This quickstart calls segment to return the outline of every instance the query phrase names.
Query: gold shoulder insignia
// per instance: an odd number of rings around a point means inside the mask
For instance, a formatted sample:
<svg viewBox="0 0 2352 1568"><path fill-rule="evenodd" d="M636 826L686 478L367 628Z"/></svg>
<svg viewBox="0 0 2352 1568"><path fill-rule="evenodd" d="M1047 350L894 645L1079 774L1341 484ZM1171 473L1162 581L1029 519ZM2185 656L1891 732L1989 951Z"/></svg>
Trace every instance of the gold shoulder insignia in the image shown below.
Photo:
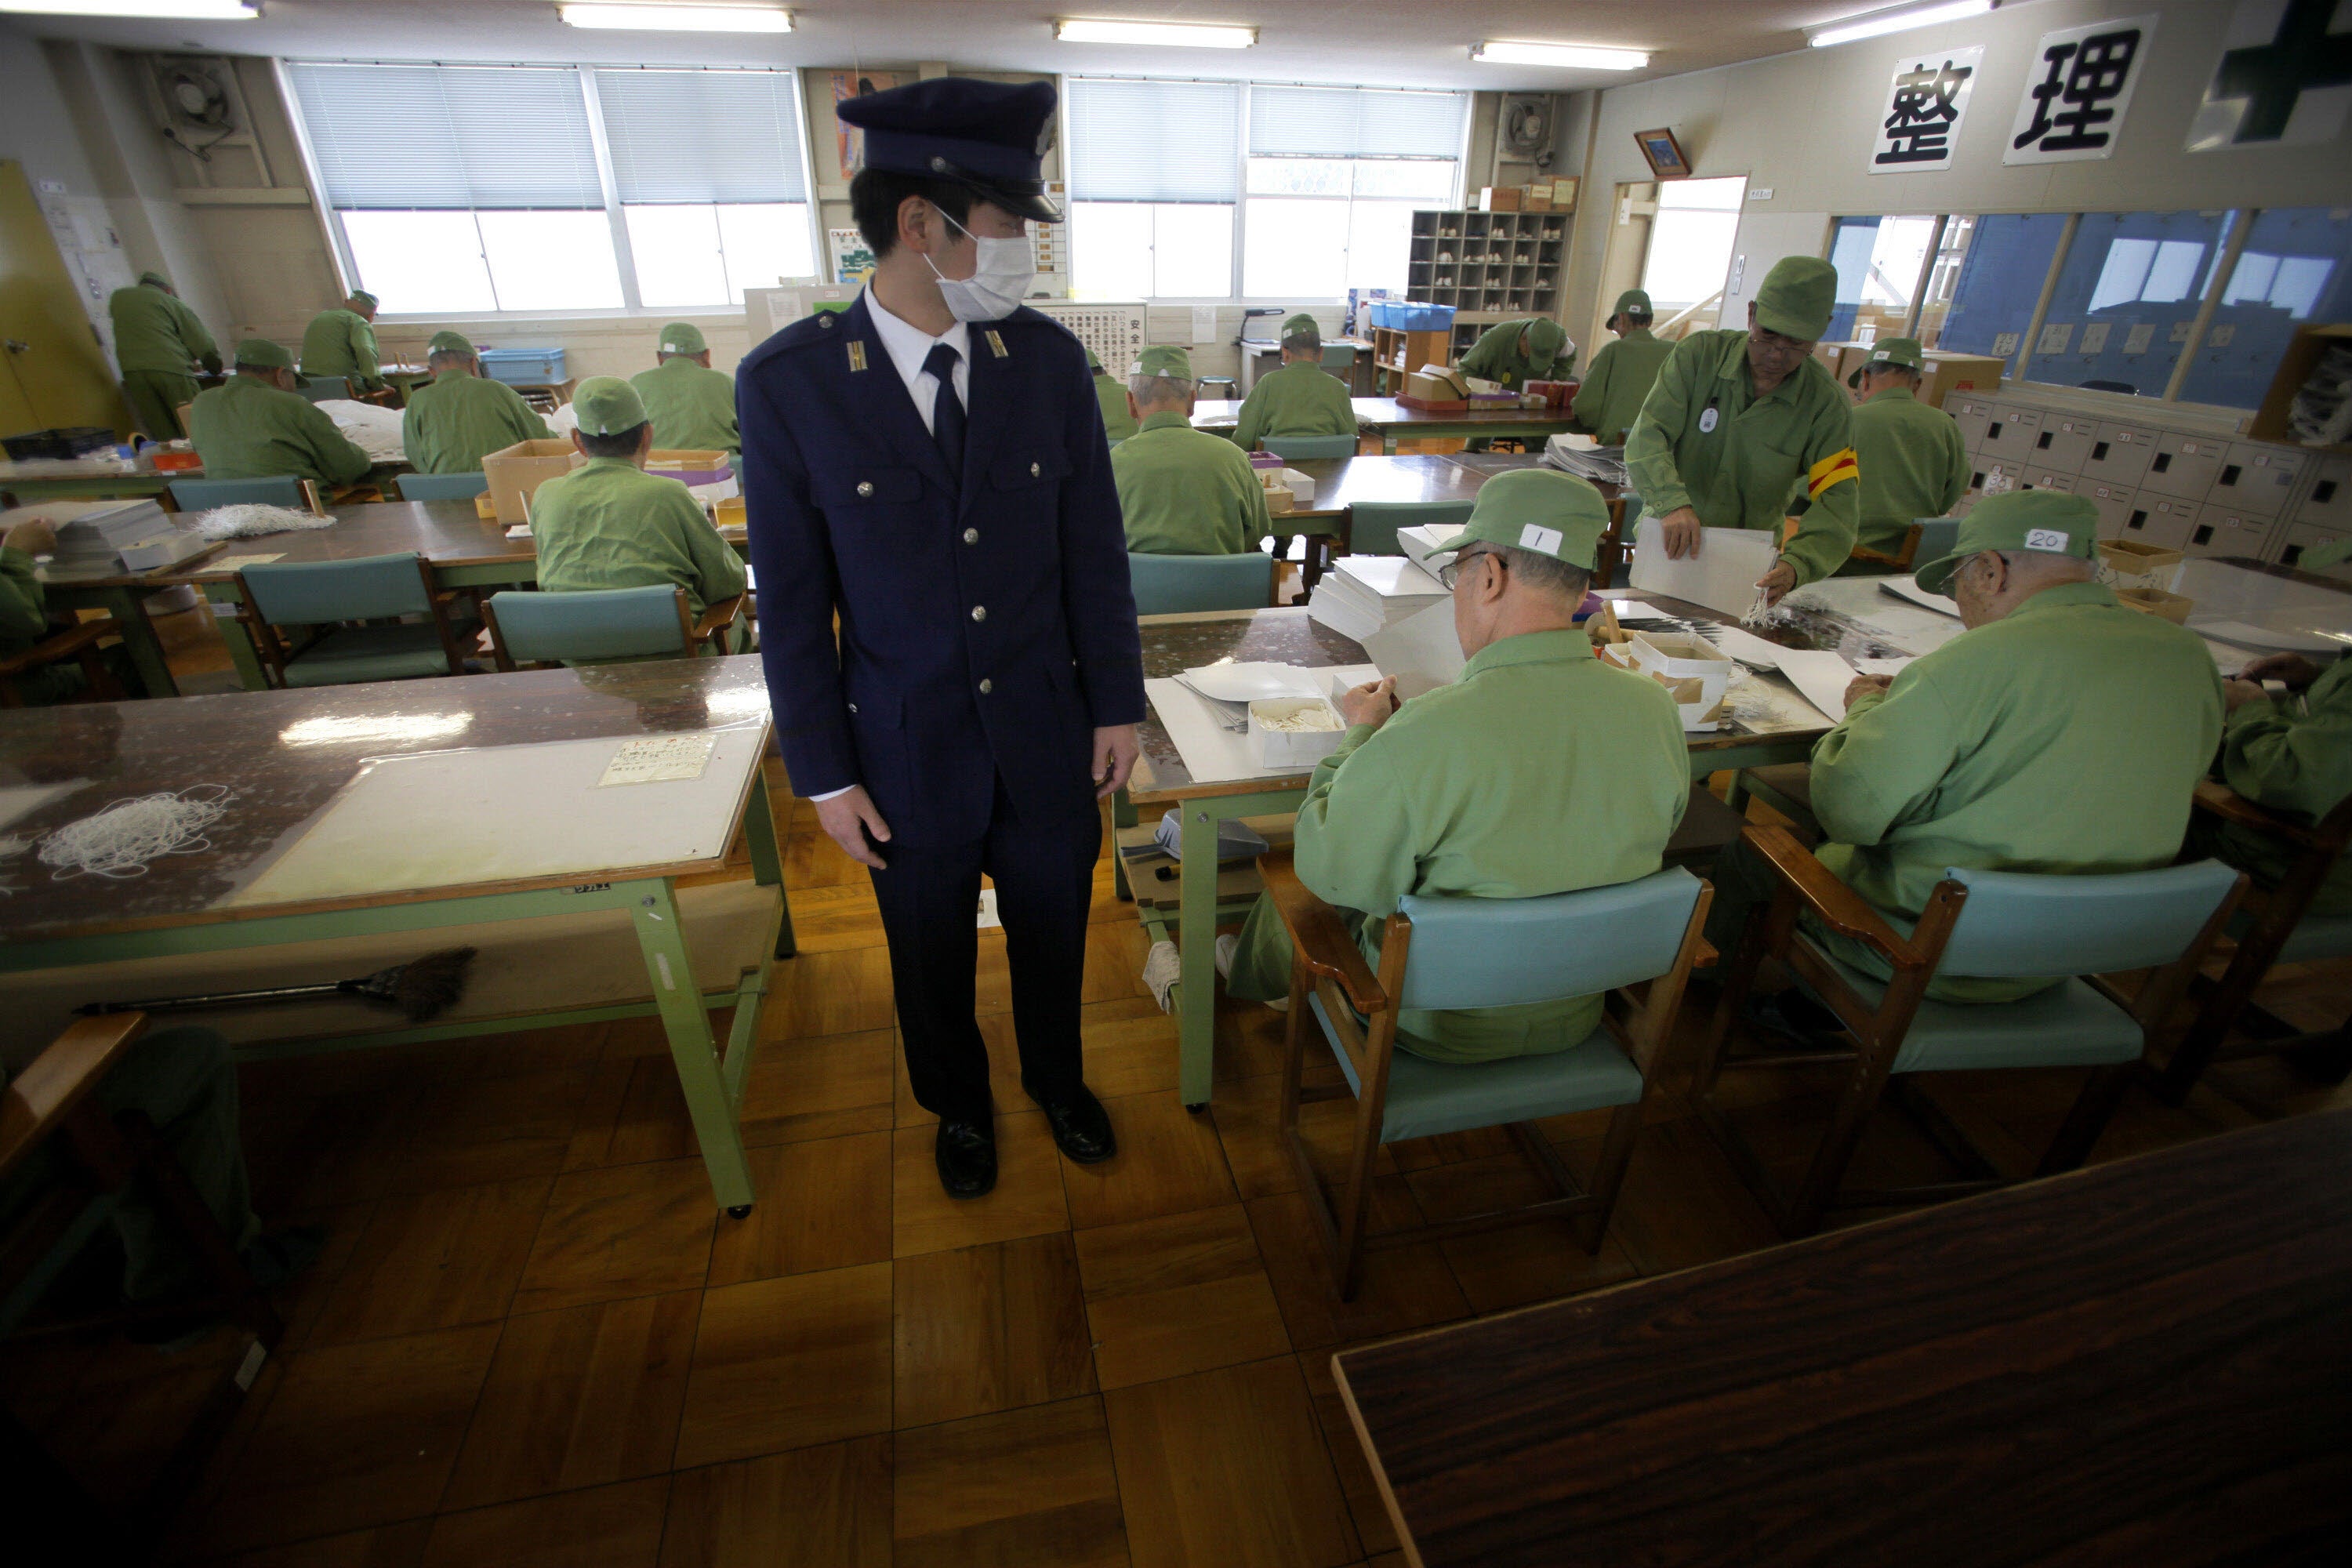
<svg viewBox="0 0 2352 1568"><path fill-rule="evenodd" d="M994 357L1001 359L1008 356L1008 352L999 333L993 330L989 330L984 334L985 339L991 349Z"/></svg>
<svg viewBox="0 0 2352 1568"><path fill-rule="evenodd" d="M853 373L863 372L868 368L866 345L864 341L851 338L846 344L850 367Z"/></svg>

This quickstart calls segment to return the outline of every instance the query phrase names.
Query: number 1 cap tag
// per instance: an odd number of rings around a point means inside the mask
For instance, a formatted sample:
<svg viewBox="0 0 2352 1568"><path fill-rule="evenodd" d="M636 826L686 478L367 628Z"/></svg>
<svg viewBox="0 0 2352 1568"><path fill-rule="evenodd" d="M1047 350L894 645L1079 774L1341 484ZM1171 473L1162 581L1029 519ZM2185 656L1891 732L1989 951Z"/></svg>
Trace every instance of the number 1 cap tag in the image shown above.
<svg viewBox="0 0 2352 1568"><path fill-rule="evenodd" d="M1521 548L1558 558L1563 542L1563 535L1559 531L1530 523L1522 528L1518 543Z"/></svg>
<svg viewBox="0 0 2352 1568"><path fill-rule="evenodd" d="M1703 434L1711 434L1718 423L1718 409L1711 405L1703 410L1698 422L1698 429Z"/></svg>

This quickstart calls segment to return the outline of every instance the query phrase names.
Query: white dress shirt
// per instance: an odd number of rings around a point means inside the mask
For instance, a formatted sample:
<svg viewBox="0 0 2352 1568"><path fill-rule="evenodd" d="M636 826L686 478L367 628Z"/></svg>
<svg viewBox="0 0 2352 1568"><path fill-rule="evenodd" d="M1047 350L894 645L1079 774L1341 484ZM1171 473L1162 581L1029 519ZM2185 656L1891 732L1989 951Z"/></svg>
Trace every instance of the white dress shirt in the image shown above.
<svg viewBox="0 0 2352 1568"><path fill-rule="evenodd" d="M924 366L934 346L944 342L958 354L952 374L955 396L969 409L970 336L967 324L959 320L945 332L934 338L893 314L883 306L869 282L863 293L872 321L927 430L931 427L938 381Z"/></svg>
<svg viewBox="0 0 2352 1568"><path fill-rule="evenodd" d="M927 430L932 427L938 378L924 368L933 345L944 342L956 351L958 357L951 374L955 395L967 408L970 359L968 324L958 320L948 331L934 338L891 313L879 300L869 283L864 291L869 315L896 371L901 378ZM810 797L813 802L826 800L848 792L845 788Z"/></svg>

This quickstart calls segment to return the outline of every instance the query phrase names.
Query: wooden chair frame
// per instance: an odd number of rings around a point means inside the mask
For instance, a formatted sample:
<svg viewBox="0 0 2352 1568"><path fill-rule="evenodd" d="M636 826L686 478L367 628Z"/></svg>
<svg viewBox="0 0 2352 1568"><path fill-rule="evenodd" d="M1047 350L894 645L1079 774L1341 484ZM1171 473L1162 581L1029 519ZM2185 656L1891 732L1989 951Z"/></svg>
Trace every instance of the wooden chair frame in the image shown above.
<svg viewBox="0 0 2352 1568"><path fill-rule="evenodd" d="M65 1180L36 1196L0 1230L0 1271L12 1303L29 1309L28 1299L46 1289L108 1216L134 1181L143 1181L163 1215L178 1227L209 1285L204 1296L38 1326L23 1332L38 1335L215 1310L240 1323L249 1334L247 1352L215 1386L144 1497L133 1504L126 1520L86 1496L61 1467L41 1462L43 1491L63 1490L64 1501L86 1526L118 1525L118 1543L127 1552L151 1547L198 1477L202 1465L285 1331L282 1321L261 1293L204 1200L144 1114L134 1110L109 1117L96 1091L145 1027L146 1016L135 1013L78 1019L0 1093L0 1179L54 1141L64 1154ZM39 1454L19 1426L7 1435L17 1454ZM101 1533L78 1542L88 1552L107 1545Z"/></svg>
<svg viewBox="0 0 2352 1568"><path fill-rule="evenodd" d="M1714 888L1703 880L1673 968L1639 989L1620 987L1604 1000L1603 1026L1643 1075L1643 1099L1614 1109L1590 1187L1581 1187L1533 1123L1507 1123L1514 1142L1553 1195L1529 1205L1494 1210L1375 1236L1367 1234L1371 1194L1397 1026L1413 927L1401 911L1384 924L1380 973L1375 976L1337 911L1299 882L1288 853L1260 858L1263 883L1293 942L1279 1122L1283 1142L1308 1200L1343 1301L1360 1290L1366 1247L1475 1234L1542 1219L1570 1219L1588 1252L1598 1252L1609 1221L1691 968L1713 960L1702 934ZM1301 1103L1349 1097L1347 1087L1304 1084L1306 1055L1322 1033L1307 1005L1309 994L1318 996L1361 1087L1343 1185L1337 1196L1315 1167L1298 1126Z"/></svg>
<svg viewBox="0 0 2352 1568"><path fill-rule="evenodd" d="M236 577L238 595L236 612L273 685L285 688L287 665L320 638L308 638L298 646L263 616L241 571ZM427 596L431 616L452 676L464 676L466 651L457 637L448 615L448 606L461 598L473 598L471 590L444 590L437 588L431 563L420 555L415 562Z"/></svg>
<svg viewBox="0 0 2352 1568"><path fill-rule="evenodd" d="M1949 879L1937 883L1908 939L1896 932L1875 909L1835 876L1782 827L1750 826L1742 836L1772 871L1776 887L1767 912L1750 921L1725 977L1720 997L1702 1044L1692 1091L1701 1118L1784 1237L1811 1236L1832 1208L1895 1206L1972 1194L2025 1178L2005 1177L1933 1100L1892 1076L1895 1060L1969 896L1966 885ZM1723 1071L1839 1067L1847 1072L1832 1121L1795 1194L1783 1195L1758 1156L1713 1101ZM1835 1013L1855 1042L1854 1048L1731 1053L1729 1037L1768 955L1786 966ZM1846 1191L1843 1181L1871 1114L1883 1096L1891 1098L1965 1174L1960 1180L1907 1187ZM2102 975L2081 977L2153 1037L2242 896L2248 880L2242 875L2186 950L2169 964L2148 972L2137 994L2127 996ZM2089 1152L2139 1068L2137 1060L2095 1068L2032 1174L2042 1176L2076 1168ZM1876 1006L1865 1003L1822 952L1799 938L1798 920L1808 911L1836 933L1863 943L1888 963L1893 973Z"/></svg>
<svg viewBox="0 0 2352 1568"><path fill-rule="evenodd" d="M2252 828L2279 839L2298 851L2276 888L2255 890L2247 901L2252 922L2236 944L2221 977L2209 984L2200 973L2191 984L2200 1011L2174 1045L2165 1067L2156 1075L2155 1092L2166 1104L2178 1106L2213 1061L2272 1053L2304 1053L2316 1075L2341 1082L2352 1062L2352 1019L2330 1031L2302 1032L2253 1002L2252 996L2352 840L2352 797L2341 802L2315 825L2298 824L2236 794L2220 782L2203 781L2195 787L2194 807L2226 823Z"/></svg>
<svg viewBox="0 0 2352 1568"><path fill-rule="evenodd" d="M0 659L0 708L21 708L26 706L17 681L39 668L73 659L83 670L93 701L122 701L126 695L105 662L99 646L107 637L121 633L121 626L111 616L83 621L51 636L29 648Z"/></svg>
<svg viewBox="0 0 2352 1568"><path fill-rule="evenodd" d="M686 590L677 586L674 590L681 641L680 657L696 657L695 649L706 645L713 655L725 655L730 629L751 608L749 591L710 604L698 618L693 615ZM503 673L521 668L507 648L489 595L479 600L485 623L490 633L496 666ZM530 661L533 668L556 668L550 661Z"/></svg>
<svg viewBox="0 0 2352 1568"><path fill-rule="evenodd" d="M1912 566L1923 531L1920 522L1915 521L1908 526L1902 544L1897 552L1891 554L1857 544L1850 550L1850 558L1875 564L1887 565L1898 571L1908 571Z"/></svg>

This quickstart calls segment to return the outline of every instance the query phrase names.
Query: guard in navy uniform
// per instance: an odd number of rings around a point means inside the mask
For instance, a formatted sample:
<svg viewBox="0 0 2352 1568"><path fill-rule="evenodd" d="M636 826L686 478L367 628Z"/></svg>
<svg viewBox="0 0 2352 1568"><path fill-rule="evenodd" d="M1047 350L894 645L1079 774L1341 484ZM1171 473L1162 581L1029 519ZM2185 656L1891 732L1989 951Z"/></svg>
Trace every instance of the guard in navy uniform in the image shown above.
<svg viewBox="0 0 2352 1568"><path fill-rule="evenodd" d="M1039 179L1056 98L1051 84L1006 85L949 77L847 100L836 112L865 131L865 164L849 187L854 216L878 265L852 307L803 320L764 342L738 369L738 408L766 673L786 764L832 837L871 871L890 952L898 1014L915 1098L940 1118L935 1152L943 1185L957 1197L988 1192L997 1173L986 1049L973 1016L977 898L983 871L993 880L1006 940L1023 1082L1066 1156L1093 1163L1115 1152L1109 1119L1081 1079L1080 994L1093 867L1101 848L1097 802L1128 780L1146 700L1120 511L1085 349L1056 321L1020 305L1034 274L1026 221L1059 221Z"/></svg>

